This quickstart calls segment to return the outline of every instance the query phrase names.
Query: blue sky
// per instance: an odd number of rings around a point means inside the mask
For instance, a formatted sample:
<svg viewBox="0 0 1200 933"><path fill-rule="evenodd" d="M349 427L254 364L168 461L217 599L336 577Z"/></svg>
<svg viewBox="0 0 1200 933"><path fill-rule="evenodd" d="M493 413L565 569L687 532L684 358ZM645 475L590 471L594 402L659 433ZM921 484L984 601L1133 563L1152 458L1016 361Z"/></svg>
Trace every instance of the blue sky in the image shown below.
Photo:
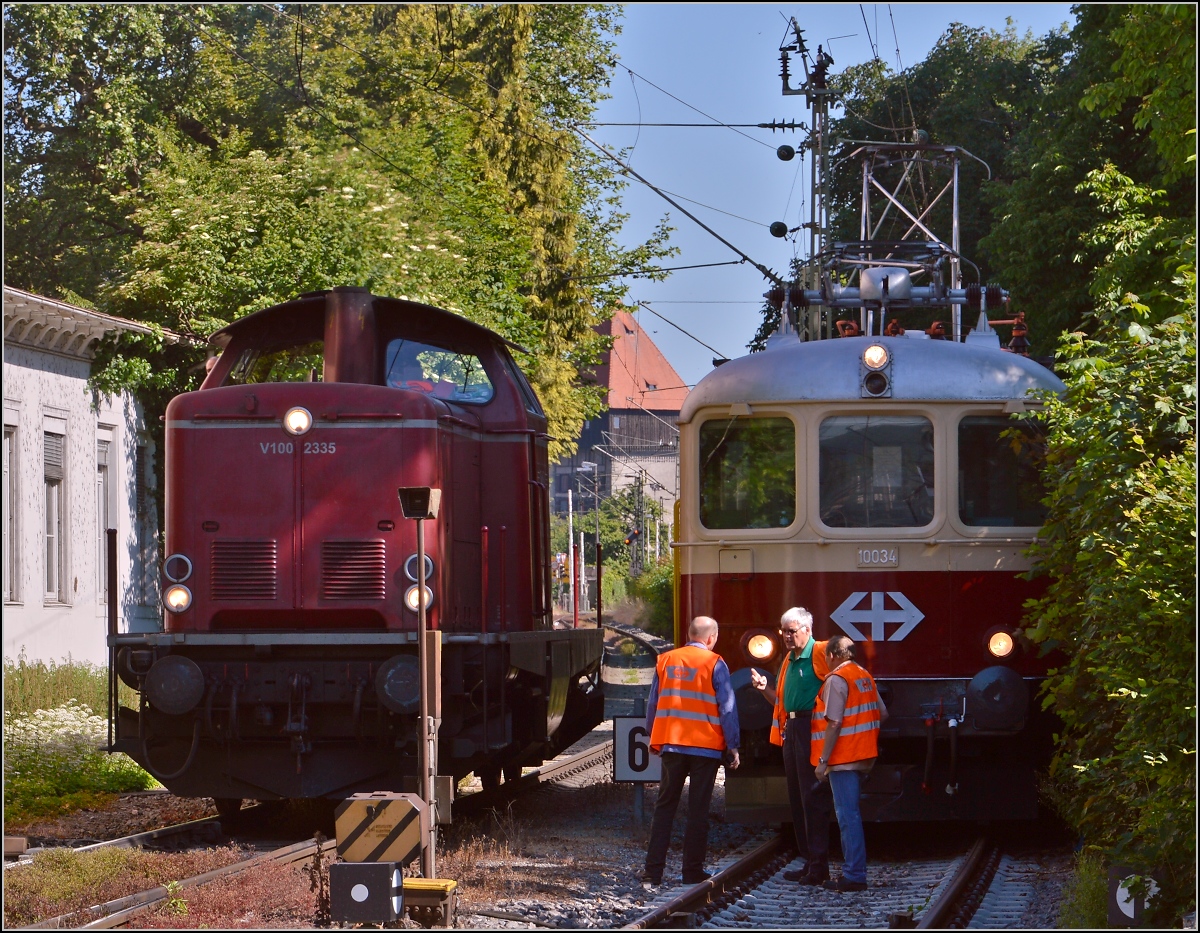
<svg viewBox="0 0 1200 933"><path fill-rule="evenodd" d="M832 72L872 58L872 43L892 70L911 66L923 59L952 22L1004 31L1007 18L1022 36L1029 29L1037 36L1075 20L1067 3L950 4L627 4L610 94L594 118L600 122L719 122L740 124L809 119L803 96L782 96L778 47L791 41L786 19L795 17L813 54L820 43L835 57ZM793 226L807 217L808 160L779 161L773 150L784 142L799 148L803 134L754 129L642 127L597 126L590 136L613 149L632 148L629 164L652 184L710 207L682 201L683 206L756 261L776 271L785 271L797 245L771 237L767 227L779 219ZM663 284L633 278L627 301L648 301L656 311L727 357L739 357L756 330L766 280L748 264L675 272ZM667 212L675 229L670 241L682 251L664 264L676 266L737 261L737 255L641 184L633 181L623 194L625 212L630 214L622 239L628 245L644 240ZM637 318L689 386L709 372L714 353L644 309ZM803 73L794 55L792 87L799 86Z"/></svg>

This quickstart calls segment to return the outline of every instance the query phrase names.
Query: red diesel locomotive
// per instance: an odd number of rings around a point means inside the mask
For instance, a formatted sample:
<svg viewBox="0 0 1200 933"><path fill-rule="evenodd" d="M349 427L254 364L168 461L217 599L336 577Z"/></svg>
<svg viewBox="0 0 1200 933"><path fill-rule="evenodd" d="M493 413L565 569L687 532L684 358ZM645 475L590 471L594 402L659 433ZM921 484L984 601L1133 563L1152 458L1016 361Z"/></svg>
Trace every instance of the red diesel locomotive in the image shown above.
<svg viewBox="0 0 1200 933"><path fill-rule="evenodd" d="M816 639L844 633L857 642L858 658L874 675L891 714L882 731L880 759L863 791L863 817L874 821L1032 818L1037 812L1036 770L1049 760L1050 721L1033 699L1046 662L1018 633L1024 601L1043 587L1021 577L1032 566L1023 553L1044 521L1036 463L1037 429L1010 416L1037 407L1036 391L1063 391L1062 382L1038 362L1002 348L985 315L965 340L932 339L928 333L874 324L870 308L880 277L889 277L893 306L927 299L995 307L1000 290L913 288L905 268L864 268L859 289L791 290L790 301L811 324L794 331L785 305L781 327L764 351L728 362L707 375L689 395L680 416L681 489L675 546L679 626L697 614L712 615L722 624L718 650L733 668L743 734L743 767L727 776L727 808L732 819L789 821L782 761L767 737L772 710L748 681L752 665L773 678L785 653L777 622L791 605L812 611ZM832 326L814 306L863 305L857 336L831 338Z"/></svg>
<svg viewBox="0 0 1200 933"><path fill-rule="evenodd" d="M603 634L596 630L554 630L551 612L546 418L502 337L456 314L418 303L373 296L362 288L335 288L262 310L221 329L211 341L221 351L199 390L176 397L167 408L163 632L110 636L115 672L139 693L139 709L120 708L114 750L126 752L179 796L213 796L225 811L249 799L343 797L359 791L416 791L419 692L417 600L425 599L437 666L431 715L439 719L439 799L446 800L447 782L475 770L487 785L561 750L598 723L604 711L599 682ZM404 520L396 490L417 485L442 489L441 514L426 523L427 560L418 568L415 522Z"/></svg>

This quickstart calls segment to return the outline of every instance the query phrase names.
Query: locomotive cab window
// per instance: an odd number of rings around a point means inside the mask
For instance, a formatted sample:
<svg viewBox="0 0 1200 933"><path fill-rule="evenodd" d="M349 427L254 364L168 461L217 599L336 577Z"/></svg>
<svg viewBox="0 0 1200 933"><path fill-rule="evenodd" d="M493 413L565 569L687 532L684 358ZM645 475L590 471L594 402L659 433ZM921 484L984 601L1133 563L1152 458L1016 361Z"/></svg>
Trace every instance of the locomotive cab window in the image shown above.
<svg viewBox="0 0 1200 933"><path fill-rule="evenodd" d="M388 386L419 391L447 401L478 404L490 401L494 394L493 384L487 375L479 358L471 353L454 351L408 339L393 339L387 343L385 358L385 381Z"/></svg>
<svg viewBox="0 0 1200 933"><path fill-rule="evenodd" d="M244 348L226 379L225 384L254 384L288 382L321 382L324 364L324 340L317 340L285 347L252 346Z"/></svg>
<svg viewBox="0 0 1200 933"><path fill-rule="evenodd" d="M826 526L855 528L920 527L933 521L935 503L933 427L928 419L917 416L868 416L832 416L822 421L819 432L820 463L819 467L820 519Z"/></svg>
<svg viewBox="0 0 1200 933"><path fill-rule="evenodd" d="M959 518L967 526L1034 527L1044 524L1045 509L1040 502L1046 492L1037 464L1044 450L1044 438L1037 426L1027 421L1016 422L1006 417L963 417L958 431L959 465Z"/></svg>
<svg viewBox="0 0 1200 933"><path fill-rule="evenodd" d="M796 516L795 452L796 445L795 426L788 418L763 418L706 421L699 428L700 463L700 521L706 528L720 529L785 527L792 524Z"/></svg>

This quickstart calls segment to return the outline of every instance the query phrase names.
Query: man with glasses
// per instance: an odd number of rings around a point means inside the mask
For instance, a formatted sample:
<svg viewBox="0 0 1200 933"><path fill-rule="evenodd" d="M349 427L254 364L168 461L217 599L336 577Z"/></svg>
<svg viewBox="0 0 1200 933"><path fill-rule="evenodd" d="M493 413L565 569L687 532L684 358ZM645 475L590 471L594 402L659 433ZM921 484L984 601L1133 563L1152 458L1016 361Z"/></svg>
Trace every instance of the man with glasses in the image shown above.
<svg viewBox="0 0 1200 933"><path fill-rule="evenodd" d="M810 758L811 718L817 695L828 671L826 643L812 639L812 615L803 607L792 607L782 614L779 628L788 652L782 661L774 690L769 686L767 678L753 670L751 675L752 683L774 707L770 741L782 748L794 832L798 849L808 859L805 869L785 871L784 879L811 886L820 885L829 879L828 859L829 831L833 805L829 784L818 782Z"/></svg>

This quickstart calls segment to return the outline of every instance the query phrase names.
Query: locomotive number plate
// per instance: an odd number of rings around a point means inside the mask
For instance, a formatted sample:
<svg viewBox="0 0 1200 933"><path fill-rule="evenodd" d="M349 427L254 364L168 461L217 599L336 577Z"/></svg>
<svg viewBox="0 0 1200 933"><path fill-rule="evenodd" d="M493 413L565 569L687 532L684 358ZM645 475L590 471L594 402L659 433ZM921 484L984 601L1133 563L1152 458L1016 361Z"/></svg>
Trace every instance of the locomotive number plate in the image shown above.
<svg viewBox="0 0 1200 933"><path fill-rule="evenodd" d="M898 567L898 549L894 547L881 547L877 548L861 548L857 549L858 560L857 567Z"/></svg>

